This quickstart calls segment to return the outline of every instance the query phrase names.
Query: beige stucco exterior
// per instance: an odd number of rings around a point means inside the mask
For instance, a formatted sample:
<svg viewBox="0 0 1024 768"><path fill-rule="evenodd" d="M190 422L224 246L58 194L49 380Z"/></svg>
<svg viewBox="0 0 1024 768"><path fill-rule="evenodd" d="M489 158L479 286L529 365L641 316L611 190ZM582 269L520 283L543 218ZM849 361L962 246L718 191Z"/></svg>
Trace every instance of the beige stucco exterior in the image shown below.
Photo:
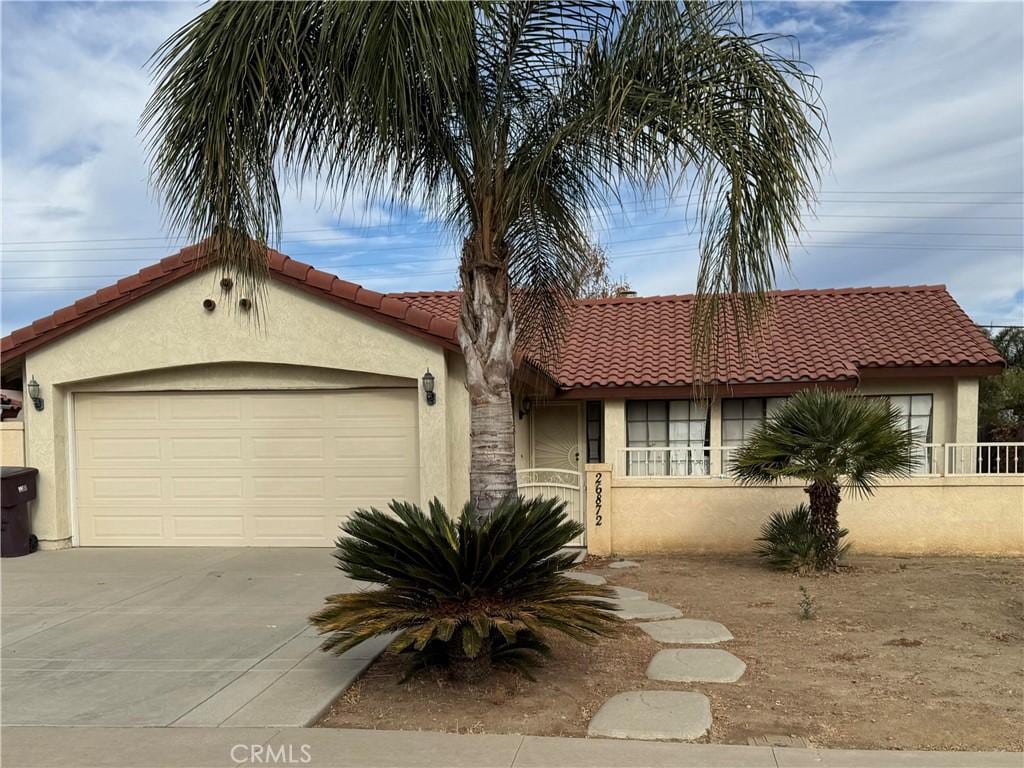
<svg viewBox="0 0 1024 768"><path fill-rule="evenodd" d="M728 479L713 477L677 478L624 477L618 457L626 446L625 400L605 401L605 464L588 466L586 508L589 551L596 554L637 554L661 552L699 552L750 553L763 522L771 513L792 507L807 498L799 485L771 488L740 488ZM868 499L846 494L840 510L842 524L848 528L857 551L870 553L1011 555L1024 553L1024 477L1020 476L921 476L886 482ZM933 378L868 378L858 388L865 395L931 394L933 398L932 443L974 443L977 439L978 378L937 377ZM710 409L709 446L721 447L721 401L714 400ZM593 494L594 480L599 472L604 480L600 527L596 525ZM711 475L721 474L721 453L711 452ZM937 448L939 468L944 453Z"/></svg>
<svg viewBox="0 0 1024 768"><path fill-rule="evenodd" d="M45 549L78 543L75 503L75 396L82 393L207 391L322 390L407 387L416 389L420 504L436 496L455 511L469 499L469 401L461 354L278 282L271 282L260 301L261 323L231 310L239 297L223 294L212 272L186 278L28 354L23 372L41 384L45 410L24 409L22 422L2 423L3 464L25 464L40 469L39 499L34 506L33 528ZM667 551L748 552L766 515L802 500L801 488L742 489L721 478L629 478L616 475L615 465L626 442L625 399L604 399L604 466L589 468L586 509L590 551L628 553ZM860 551L881 552L1018 553L1024 551L1024 485L1019 477L921 477L884 485L871 500L844 500L841 515ZM515 461L519 470L554 462L561 468L572 466L572 441L585 453L584 404L534 401L532 410L523 406L524 391L515 393ZM974 442L977 430L978 379L965 377L899 378L866 378L860 389L866 394L931 394L933 398L933 443ZM712 448L722 444L721 401L711 402L709 440ZM437 404L428 407L421 391L421 378L428 368L436 378ZM595 472L601 472L601 526L595 525L593 499ZM219 308L207 313L201 303L207 296L218 300ZM720 454L713 452L711 475L720 473Z"/></svg>
<svg viewBox="0 0 1024 768"><path fill-rule="evenodd" d="M25 466L24 436L24 426L22 421L0 422L0 466Z"/></svg>
<svg viewBox="0 0 1024 768"><path fill-rule="evenodd" d="M437 404L428 407L419 397L418 421L421 503L434 496L451 505L461 505L468 496L468 402L460 360L439 346L348 311L274 281L259 304L262 312L259 326L231 310L232 297L223 297L212 273L187 278L27 355L25 373L40 382L46 405L42 412L25 409L26 464L40 469L39 501L35 504L33 526L44 548L68 546L75 536L72 483L73 421L74 393L88 391L343 388L401 384L417 388L427 368L436 376ZM221 306L207 313L200 304L210 296Z"/></svg>
<svg viewBox="0 0 1024 768"><path fill-rule="evenodd" d="M880 554L945 554L1024 555L1024 480L1018 477L952 477L948 478L918 478L884 483L870 498L858 498L847 492L840 506L840 518L857 552ZM606 486L603 525L607 552L598 551L599 539L588 538L589 551L596 554L636 554L673 552L750 553L763 522L771 513L793 507L807 498L799 485L771 488L739 488L728 480L707 479L615 478ZM592 517L588 499L588 519Z"/></svg>

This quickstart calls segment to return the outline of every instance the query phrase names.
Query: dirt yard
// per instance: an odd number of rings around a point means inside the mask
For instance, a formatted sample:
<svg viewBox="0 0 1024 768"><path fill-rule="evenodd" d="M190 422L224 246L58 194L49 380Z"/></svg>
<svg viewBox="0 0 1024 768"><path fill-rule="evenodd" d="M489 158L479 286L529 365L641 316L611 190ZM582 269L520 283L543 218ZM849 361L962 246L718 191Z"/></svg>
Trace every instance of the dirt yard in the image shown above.
<svg viewBox="0 0 1024 768"><path fill-rule="evenodd" d="M453 684L440 675L424 674L398 685L399 661L385 655L325 715L320 726L582 736L593 713L614 693L642 689L698 690L711 697L714 722L710 742L745 744L750 736L798 736L825 747L956 750L1022 750L1024 742L1024 559L852 557L847 571L832 577L799 577L768 572L752 558L672 556L644 558L640 570L612 570L592 561L586 569L605 576L610 584L644 590L654 599L679 607L686 617L716 620L726 625L736 638L722 645L749 665L741 681L731 684L677 684L649 682L644 674L649 659L662 647L632 626L621 636L590 648L552 637L555 656L536 674L536 683L506 672L481 685ZM800 585L805 586L818 608L815 619L800 619Z"/></svg>

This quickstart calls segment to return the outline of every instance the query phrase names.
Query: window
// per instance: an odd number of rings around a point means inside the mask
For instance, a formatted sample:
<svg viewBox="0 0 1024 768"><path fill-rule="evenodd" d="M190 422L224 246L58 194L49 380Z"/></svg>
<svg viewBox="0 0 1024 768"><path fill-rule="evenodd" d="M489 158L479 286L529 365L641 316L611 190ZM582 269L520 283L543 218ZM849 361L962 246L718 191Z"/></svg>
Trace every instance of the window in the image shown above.
<svg viewBox="0 0 1024 768"><path fill-rule="evenodd" d="M587 401L586 406L586 462L591 463L603 463L603 401Z"/></svg>
<svg viewBox="0 0 1024 768"><path fill-rule="evenodd" d="M705 402L685 400L627 401L627 447L632 448L653 448L664 447L689 450L661 451L628 451L627 474L642 475L708 475L708 456L706 451L693 449L707 447L709 432L709 412Z"/></svg>
<svg viewBox="0 0 1024 768"><path fill-rule="evenodd" d="M774 413L785 401L786 397L771 397L767 398L755 398L727 399L722 402L722 446L739 446L746 442L752 434L763 421Z"/></svg>
<svg viewBox="0 0 1024 768"><path fill-rule="evenodd" d="M904 428L912 429L916 445L912 473L927 473L931 471L932 463L932 449L923 445L932 442L932 423L933 395L892 395L886 396L899 412L904 421Z"/></svg>

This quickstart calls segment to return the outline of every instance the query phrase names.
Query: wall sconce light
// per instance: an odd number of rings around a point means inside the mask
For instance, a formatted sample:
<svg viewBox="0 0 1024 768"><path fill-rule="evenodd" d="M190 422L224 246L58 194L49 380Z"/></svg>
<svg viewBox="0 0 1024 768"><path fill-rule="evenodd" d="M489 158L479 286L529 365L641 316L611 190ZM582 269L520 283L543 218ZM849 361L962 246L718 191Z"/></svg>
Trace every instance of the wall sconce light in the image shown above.
<svg viewBox="0 0 1024 768"><path fill-rule="evenodd" d="M518 417L521 421L525 416L529 415L532 409L532 402L529 398L525 396L521 398L520 406L518 412Z"/></svg>
<svg viewBox="0 0 1024 768"><path fill-rule="evenodd" d="M37 411L43 411L44 407L44 401L40 394L41 389L40 385L33 376L27 386L28 394L33 403L34 407Z"/></svg>
<svg viewBox="0 0 1024 768"><path fill-rule="evenodd" d="M436 403L435 384L435 378L428 369L421 379L427 405L432 406Z"/></svg>

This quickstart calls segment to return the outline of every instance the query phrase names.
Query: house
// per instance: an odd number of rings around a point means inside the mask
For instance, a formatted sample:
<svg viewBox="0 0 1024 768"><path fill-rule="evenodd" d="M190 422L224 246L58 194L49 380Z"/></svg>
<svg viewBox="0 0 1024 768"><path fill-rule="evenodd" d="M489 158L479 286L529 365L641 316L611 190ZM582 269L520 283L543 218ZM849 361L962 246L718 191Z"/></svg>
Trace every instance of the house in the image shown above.
<svg viewBox="0 0 1024 768"><path fill-rule="evenodd" d="M455 509L468 498L469 414L464 365L455 335L459 295L451 292L379 294L271 251L269 285L261 296L244 296L190 247L2 338L2 386L25 391L31 380L40 385L37 404L28 396L17 431L4 430L4 460L41 470L33 525L44 549L71 546L327 546L334 540L340 522L355 507L384 504L393 496L424 502L435 495ZM1001 372L1003 360L941 285L778 292L765 334L741 354L726 354L706 387L695 389L688 334L692 297L673 296L582 301L572 308L568 335L556 365L540 366L527 354L513 381L517 463L523 492L560 494L586 523L591 551L642 552L678 549L746 552L761 520L776 507L800 500L800 488L740 489L724 476L729 453L786 394L811 386L847 388L892 398L923 438L918 477L893 483L868 507L844 501L844 521L868 551L1022 551L1022 476L978 471L977 404L979 378Z"/></svg>

